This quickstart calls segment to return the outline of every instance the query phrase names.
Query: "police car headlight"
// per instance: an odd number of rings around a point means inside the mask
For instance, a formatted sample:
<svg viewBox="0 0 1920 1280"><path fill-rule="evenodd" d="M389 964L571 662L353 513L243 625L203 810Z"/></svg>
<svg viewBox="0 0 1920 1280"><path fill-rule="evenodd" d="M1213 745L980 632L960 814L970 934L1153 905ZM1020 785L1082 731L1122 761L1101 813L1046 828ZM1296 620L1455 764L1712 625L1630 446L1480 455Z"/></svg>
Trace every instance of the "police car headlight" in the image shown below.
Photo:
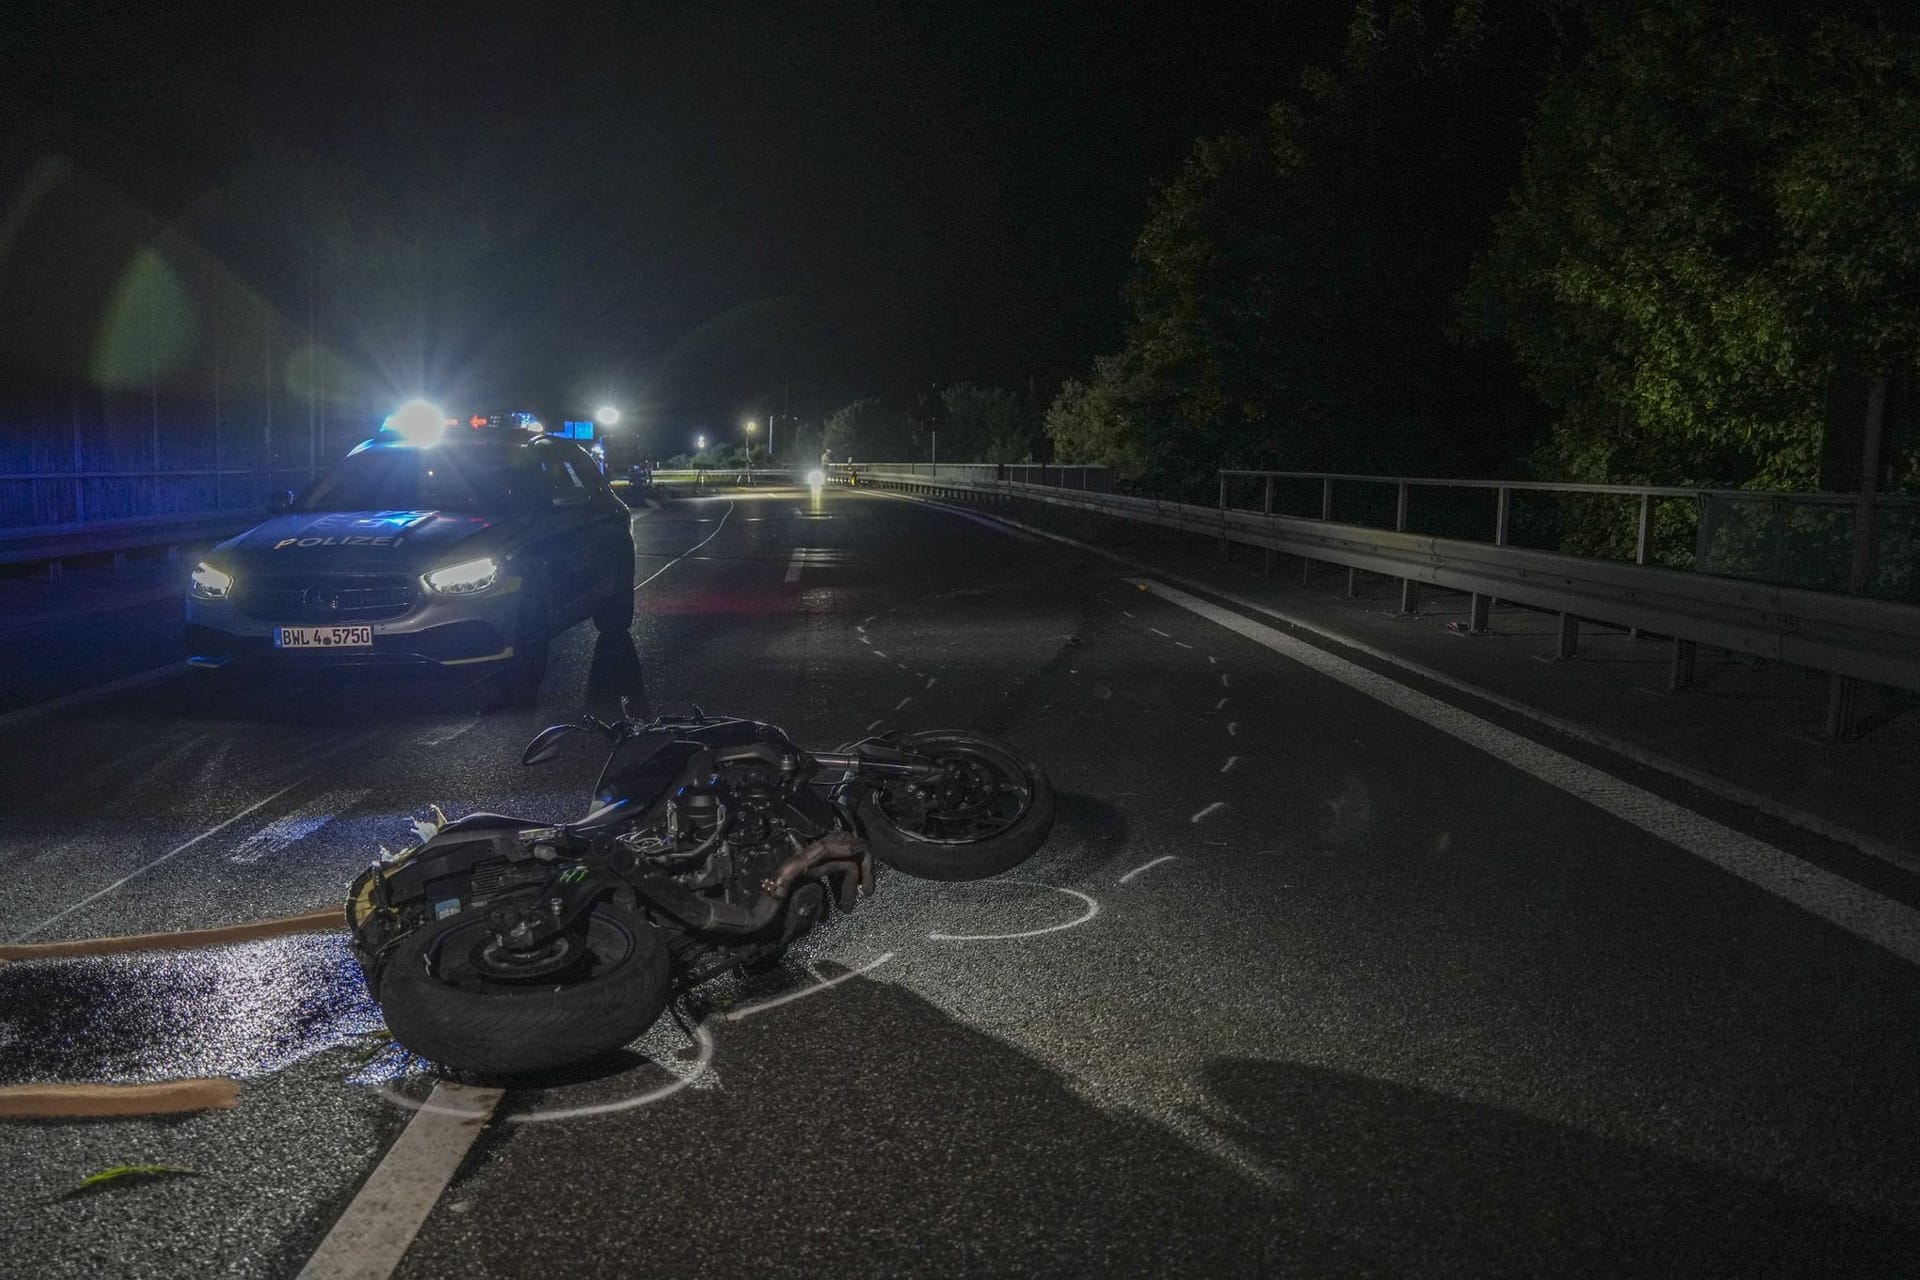
<svg viewBox="0 0 1920 1280"><path fill-rule="evenodd" d="M231 575L205 561L200 561L190 574L191 593L194 597L205 600L218 600L227 598L231 593L234 580Z"/></svg>
<svg viewBox="0 0 1920 1280"><path fill-rule="evenodd" d="M439 594L464 595L484 591L495 583L499 574L499 564L491 557L483 557L432 570L421 579L429 589Z"/></svg>

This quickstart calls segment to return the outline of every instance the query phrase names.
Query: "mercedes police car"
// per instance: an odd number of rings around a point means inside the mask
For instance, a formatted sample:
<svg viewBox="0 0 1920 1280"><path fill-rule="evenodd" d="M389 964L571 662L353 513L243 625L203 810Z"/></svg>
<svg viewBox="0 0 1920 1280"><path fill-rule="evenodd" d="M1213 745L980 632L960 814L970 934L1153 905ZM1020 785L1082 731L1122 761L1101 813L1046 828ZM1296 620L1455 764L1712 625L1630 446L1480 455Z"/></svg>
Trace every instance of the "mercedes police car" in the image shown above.
<svg viewBox="0 0 1920 1280"><path fill-rule="evenodd" d="M523 693L539 684L551 636L590 616L602 631L626 630L633 617L634 552L627 509L585 451L569 441L544 435L524 414L449 420L433 407L416 401L298 496L282 495L270 519L214 548L192 570L186 606L189 661L199 667L401 665L498 672Z"/></svg>

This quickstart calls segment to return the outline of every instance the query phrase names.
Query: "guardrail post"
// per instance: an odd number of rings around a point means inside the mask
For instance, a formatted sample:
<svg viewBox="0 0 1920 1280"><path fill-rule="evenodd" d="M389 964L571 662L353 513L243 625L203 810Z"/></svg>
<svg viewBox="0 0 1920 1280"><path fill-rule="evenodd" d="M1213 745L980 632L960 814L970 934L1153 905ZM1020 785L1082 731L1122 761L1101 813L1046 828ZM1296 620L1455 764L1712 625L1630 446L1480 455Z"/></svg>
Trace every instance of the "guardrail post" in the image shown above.
<svg viewBox="0 0 1920 1280"><path fill-rule="evenodd" d="M1219 485L1218 508L1220 512L1221 530L1219 546L1223 559L1230 557L1229 542L1226 536L1226 527L1225 514L1227 510L1227 477L1223 469L1219 476Z"/></svg>
<svg viewBox="0 0 1920 1280"><path fill-rule="evenodd" d="M1640 495L1636 541L1635 564L1644 566L1648 563L1650 552L1650 539L1652 508L1652 495L1644 493ZM1629 629L1629 638L1642 638L1644 634L1640 628L1633 627Z"/></svg>
<svg viewBox="0 0 1920 1280"><path fill-rule="evenodd" d="M1486 634L1489 630L1489 614L1490 598L1480 593L1472 593L1470 599L1469 623L1468 632L1475 635Z"/></svg>
<svg viewBox="0 0 1920 1280"><path fill-rule="evenodd" d="M1409 509L1410 486L1406 480L1400 480L1397 487L1395 530L1404 533L1407 528ZM1400 613L1411 614L1418 612L1418 585L1412 578L1402 578L1401 583L1401 598Z"/></svg>
<svg viewBox="0 0 1920 1280"><path fill-rule="evenodd" d="M1274 478L1269 475L1264 478L1264 487L1262 513L1269 516L1273 513L1274 495ZM1276 554L1270 545L1263 548L1263 573L1270 575L1273 571Z"/></svg>
<svg viewBox="0 0 1920 1280"><path fill-rule="evenodd" d="M1575 658L1578 652L1578 619L1564 612L1558 615L1558 622L1555 651L1554 656L1556 660L1569 660Z"/></svg>
<svg viewBox="0 0 1920 1280"><path fill-rule="evenodd" d="M1349 599L1357 596L1357 579L1358 569L1349 566L1347 574L1346 595Z"/></svg>
<svg viewBox="0 0 1920 1280"><path fill-rule="evenodd" d="M1679 692L1691 686L1694 678L1696 647L1694 642L1676 638L1672 642L1671 661L1668 688L1668 692Z"/></svg>

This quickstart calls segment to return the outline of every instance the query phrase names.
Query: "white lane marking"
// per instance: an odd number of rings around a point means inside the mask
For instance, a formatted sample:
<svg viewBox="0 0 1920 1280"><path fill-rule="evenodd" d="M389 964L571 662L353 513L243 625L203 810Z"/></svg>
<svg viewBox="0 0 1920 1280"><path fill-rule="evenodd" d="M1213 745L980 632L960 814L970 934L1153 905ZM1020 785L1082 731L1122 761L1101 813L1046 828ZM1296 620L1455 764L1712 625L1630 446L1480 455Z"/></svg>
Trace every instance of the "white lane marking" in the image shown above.
<svg viewBox="0 0 1920 1280"><path fill-rule="evenodd" d="M36 719L97 701L170 678L192 674L191 668L183 661L172 662L105 683L85 688L7 712L0 716L0 731L6 731Z"/></svg>
<svg viewBox="0 0 1920 1280"><path fill-rule="evenodd" d="M796 547L793 551L785 576L785 582L789 584L797 582L800 578L805 557L804 549Z"/></svg>
<svg viewBox="0 0 1920 1280"><path fill-rule="evenodd" d="M1144 872L1164 863L1175 860L1175 855L1165 855L1148 862L1130 871L1121 877L1117 883L1125 884Z"/></svg>
<svg viewBox="0 0 1920 1280"><path fill-rule="evenodd" d="M342 812L353 807L371 793L369 788L329 791L259 829L245 839L229 857L229 861L243 865L253 865L310 836L332 821Z"/></svg>
<svg viewBox="0 0 1920 1280"><path fill-rule="evenodd" d="M442 1081L436 1084L428 1104L417 1112L300 1272L300 1280L377 1280L392 1274L500 1101L505 1091ZM444 1105L431 1105L444 1096Z"/></svg>
<svg viewBox="0 0 1920 1280"><path fill-rule="evenodd" d="M1154 594L1425 723L1694 856L1736 876L1910 962L1920 965L1920 913L1756 838L1741 833L1564 754L1314 646L1180 590L1155 582L1143 583Z"/></svg>
<svg viewBox="0 0 1920 1280"><path fill-rule="evenodd" d="M912 700L912 696L908 696L902 698L894 709L897 712L905 708Z"/></svg>
<svg viewBox="0 0 1920 1280"><path fill-rule="evenodd" d="M189 839L152 861L101 889L83 898L14 937L12 941L22 941L36 934L70 914L113 892L135 878L175 857L245 818L299 786L306 780L302 777L250 805L214 826Z"/></svg>
<svg viewBox="0 0 1920 1280"><path fill-rule="evenodd" d="M927 935L930 940L953 941L980 941L1021 939L1072 928L1085 924L1096 916L1100 909L1098 902L1089 895L1077 890L1022 880L998 879L979 883L1012 884L1048 889L1077 898L1087 904L1087 911L1078 918L1064 923L1017 933L986 935L953 935L937 932Z"/></svg>
<svg viewBox="0 0 1920 1280"><path fill-rule="evenodd" d="M721 517L714 530L698 543L662 566L647 578L638 583L634 589L636 592L649 584L684 559L703 548L717 536L724 527L734 508L733 500L729 500L727 511Z"/></svg>
<svg viewBox="0 0 1920 1280"><path fill-rule="evenodd" d="M730 1011L725 1015L728 1021L736 1021L809 996L869 972L894 958L896 953L887 952L865 965L831 979L819 980L815 986L804 988Z"/></svg>
<svg viewBox="0 0 1920 1280"><path fill-rule="evenodd" d="M884 719L876 719L867 726L865 731L870 733L876 730L884 723Z"/></svg>
<svg viewBox="0 0 1920 1280"><path fill-rule="evenodd" d="M449 725L439 726L422 733L415 740L418 745L429 747L441 746L471 730L479 723L478 717L469 717Z"/></svg>
<svg viewBox="0 0 1920 1280"><path fill-rule="evenodd" d="M1217 702L1215 709L1217 711L1224 709L1230 700L1224 697Z"/></svg>
<svg viewBox="0 0 1920 1280"><path fill-rule="evenodd" d="M1228 773L1237 765L1241 758L1239 755L1230 755L1219 771L1223 774Z"/></svg>
<svg viewBox="0 0 1920 1280"><path fill-rule="evenodd" d="M1239 729L1239 723L1236 721L1228 722L1227 729L1229 736L1237 736Z"/></svg>
<svg viewBox="0 0 1920 1280"><path fill-rule="evenodd" d="M1190 823L1197 824L1226 807L1224 802L1215 801L1206 806L1201 810L1193 814L1189 819Z"/></svg>
<svg viewBox="0 0 1920 1280"><path fill-rule="evenodd" d="M1157 628L1150 627L1149 630L1155 634L1165 638L1171 638L1169 634Z"/></svg>

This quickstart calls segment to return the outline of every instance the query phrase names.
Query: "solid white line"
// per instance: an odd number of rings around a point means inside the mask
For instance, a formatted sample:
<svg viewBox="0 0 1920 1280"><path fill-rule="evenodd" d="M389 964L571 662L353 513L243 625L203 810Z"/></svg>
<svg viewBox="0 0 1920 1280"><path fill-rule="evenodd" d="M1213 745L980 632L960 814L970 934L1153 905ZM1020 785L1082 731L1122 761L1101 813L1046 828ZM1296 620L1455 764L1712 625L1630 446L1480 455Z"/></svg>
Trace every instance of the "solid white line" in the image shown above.
<svg viewBox="0 0 1920 1280"><path fill-rule="evenodd" d="M736 1021L809 996L869 972L894 958L895 952L887 952L862 967L830 979L820 981L815 986L804 988L730 1011L726 1015L727 1020Z"/></svg>
<svg viewBox="0 0 1920 1280"><path fill-rule="evenodd" d="M161 865L276 800L306 781L304 776L250 805L214 826L189 839L152 861L101 889L83 898L14 937L12 941L23 941L70 914L109 894L146 872Z"/></svg>
<svg viewBox="0 0 1920 1280"><path fill-rule="evenodd" d="M1281 621L1291 627L1364 654L1376 660L1493 705L1571 737L1591 743L1645 767L1662 772L1725 799L1838 842L1906 870L1920 872L1920 853L1859 831L1654 752L1616 735L1549 713L1331 629L1281 611L1218 586L1060 534L1023 525L1006 517L997 517L1005 523L1058 544L1073 547L1139 573L1147 573L1230 602L1237 608ZM1217 658L1209 654L1209 662L1217 665Z"/></svg>
<svg viewBox="0 0 1920 1280"><path fill-rule="evenodd" d="M79 690L0 714L0 731L5 731L39 718L161 681L168 678L191 673L185 661L175 661L108 682Z"/></svg>
<svg viewBox="0 0 1920 1280"><path fill-rule="evenodd" d="M1219 771L1223 774L1230 772L1237 764L1240 761L1241 757L1237 755L1230 755Z"/></svg>
<svg viewBox="0 0 1920 1280"><path fill-rule="evenodd" d="M1190 822L1196 824L1200 822L1226 807L1225 803L1217 801L1212 803L1190 816Z"/></svg>
<svg viewBox="0 0 1920 1280"><path fill-rule="evenodd" d="M245 839L229 857L229 861L241 865L253 865L308 837L335 820L338 814L357 804L371 792L369 788L329 791L259 829Z"/></svg>
<svg viewBox="0 0 1920 1280"><path fill-rule="evenodd" d="M1175 860L1175 855L1164 855L1138 867L1120 877L1117 883L1126 884L1137 876L1150 869L1167 862Z"/></svg>
<svg viewBox="0 0 1920 1280"><path fill-rule="evenodd" d="M700 542L662 566L646 579L636 585L635 591L642 589L684 559L701 549L718 536L734 509L733 501L729 500L727 511L723 515L712 532Z"/></svg>
<svg viewBox="0 0 1920 1280"><path fill-rule="evenodd" d="M1767 843L1732 829L1594 767L1277 630L1162 583L1141 582L1152 593L1450 735L1649 834L1726 871L1912 963L1920 964L1920 913Z"/></svg>
<svg viewBox="0 0 1920 1280"><path fill-rule="evenodd" d="M303 1280L379 1280L392 1274L491 1116L505 1091L442 1081L435 1085L431 1100L445 1097L449 1110L424 1107L417 1112L298 1275ZM457 1114L450 1108L464 1103Z"/></svg>
<svg viewBox="0 0 1920 1280"><path fill-rule="evenodd" d="M1083 915L1071 921L1038 929L1015 933L990 935L951 935L937 932L927 935L930 940L955 941L980 941L1021 939L1072 928L1085 924L1096 916L1100 909L1098 902L1089 895L1077 890L1022 880L998 879L985 883L1021 885L1048 889L1080 899L1087 904L1088 909Z"/></svg>

